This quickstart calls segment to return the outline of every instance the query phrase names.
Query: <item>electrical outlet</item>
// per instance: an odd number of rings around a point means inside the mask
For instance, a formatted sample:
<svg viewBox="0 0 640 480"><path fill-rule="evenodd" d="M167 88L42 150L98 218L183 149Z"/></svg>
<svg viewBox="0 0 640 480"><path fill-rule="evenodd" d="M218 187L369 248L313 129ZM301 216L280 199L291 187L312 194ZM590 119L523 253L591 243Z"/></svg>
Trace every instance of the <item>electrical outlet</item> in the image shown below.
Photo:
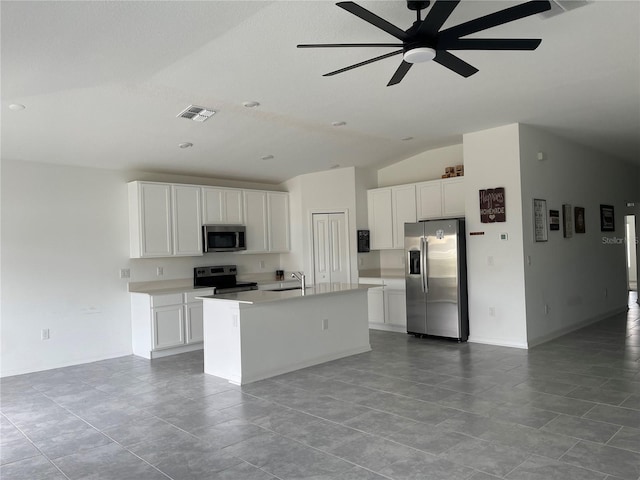
<svg viewBox="0 0 640 480"><path fill-rule="evenodd" d="M548 315L550 311L550 308L548 304L545 304L544 308L545 314L546 315Z"/></svg>
<svg viewBox="0 0 640 480"><path fill-rule="evenodd" d="M120 269L120 278L123 279L130 278L130 269L126 268L122 268L124 269Z"/></svg>
<svg viewBox="0 0 640 480"><path fill-rule="evenodd" d="M262 259L259 263L259 267L260 269L264 269L265 267L265 261L263 260Z"/></svg>
<svg viewBox="0 0 640 480"><path fill-rule="evenodd" d="M608 296L608 288L605 288L604 291L604 297L607 298Z"/></svg>
<svg viewBox="0 0 640 480"><path fill-rule="evenodd" d="M489 307L488 312L489 312L489 316L494 317L495 317L495 307Z"/></svg>
<svg viewBox="0 0 640 480"><path fill-rule="evenodd" d="M157 276L163 276L164 272L164 271L163 267L159 266L157 268L156 274L157 272Z"/></svg>
<svg viewBox="0 0 640 480"><path fill-rule="evenodd" d="M528 255L527 258L527 264L530 266L532 264L532 260L530 255Z"/></svg>
<svg viewBox="0 0 640 480"><path fill-rule="evenodd" d="M47 329L42 329L41 332L41 340L49 340L50 338L50 331L47 327Z"/></svg>
<svg viewBox="0 0 640 480"><path fill-rule="evenodd" d="M494 257L492 256L488 256L487 259L487 265L489 266L493 266L494 264Z"/></svg>
<svg viewBox="0 0 640 480"><path fill-rule="evenodd" d="M327 320L326 318L322 320L322 330L328 330L329 326L328 322L328 318Z"/></svg>

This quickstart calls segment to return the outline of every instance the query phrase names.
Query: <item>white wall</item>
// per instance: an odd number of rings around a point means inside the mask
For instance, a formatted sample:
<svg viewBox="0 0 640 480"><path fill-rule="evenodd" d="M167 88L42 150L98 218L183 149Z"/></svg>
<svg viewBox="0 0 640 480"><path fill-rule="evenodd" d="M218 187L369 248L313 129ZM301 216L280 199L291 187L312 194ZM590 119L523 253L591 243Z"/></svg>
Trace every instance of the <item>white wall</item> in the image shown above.
<svg viewBox="0 0 640 480"><path fill-rule="evenodd" d="M524 246L525 259L531 256L531 265L525 268L527 308L527 335L530 346L579 327L586 323L626 309L627 297L625 248L623 243L608 243L608 239L623 239L625 235L624 215L627 201L637 196L637 168L583 147L531 126L520 125L520 136ZM560 210L562 219L562 204L585 207L586 234L573 234L572 238L563 238L562 230L549 232L549 242L533 242L532 198L546 199L548 209ZM615 206L615 232L600 232L599 204L607 204ZM545 160L537 160L537 152L544 152ZM545 305L549 305L549 313L545 314Z"/></svg>
<svg viewBox="0 0 640 480"><path fill-rule="evenodd" d="M463 144L458 144L441 148L426 151L382 169L378 170L378 187L383 187L432 180L441 178L445 171L445 167L463 164Z"/></svg>
<svg viewBox="0 0 640 480"><path fill-rule="evenodd" d="M285 189L290 192L292 205L291 214L292 240L292 253L282 255L283 268L287 270L302 270L311 278L313 271L311 228L311 215L315 212L347 212L349 225L349 247L351 259L350 270L352 282L357 282L358 277L356 232L357 216L355 186L355 167L349 167L298 176L284 183Z"/></svg>
<svg viewBox="0 0 640 480"><path fill-rule="evenodd" d="M526 348L527 340L522 233L522 214L520 176L520 156L517 124L463 135L466 198L465 203L466 216L470 335L468 341ZM506 223L481 223L479 211L479 189L505 187ZM508 233L509 241L499 241L499 233ZM469 236L469 232L483 232L483 235ZM493 316L489 314L490 307L494 312Z"/></svg>
<svg viewBox="0 0 640 480"><path fill-rule="evenodd" d="M626 237L628 241L626 246L627 250L628 266L628 277L629 285L637 288L637 232L636 217L630 214L626 219Z"/></svg>
<svg viewBox="0 0 640 480"><path fill-rule="evenodd" d="M127 181L139 179L278 190L275 185L268 185L137 172L123 172L3 160L1 181L2 259L0 278L2 283L1 328L1 376L24 373L130 354L131 350L130 308L127 281L119 278L119 269L131 268L131 281L139 281L192 278L194 266L227 263L237 263L241 273L260 272L259 260L265 261L264 271L273 271L281 266L279 254L251 255L209 253L201 257L157 259L129 259ZM51 340L40 341L40 330L50 328ZM164 277L156 277L156 266L164 266Z"/></svg>

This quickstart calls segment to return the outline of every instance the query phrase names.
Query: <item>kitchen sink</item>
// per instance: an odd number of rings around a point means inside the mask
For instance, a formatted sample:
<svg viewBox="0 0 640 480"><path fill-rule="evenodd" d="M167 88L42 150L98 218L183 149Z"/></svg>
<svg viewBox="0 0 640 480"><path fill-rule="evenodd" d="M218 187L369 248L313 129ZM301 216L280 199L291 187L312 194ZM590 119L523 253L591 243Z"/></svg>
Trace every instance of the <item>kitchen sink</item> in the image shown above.
<svg viewBox="0 0 640 480"><path fill-rule="evenodd" d="M269 291L278 292L294 290L301 290L301 287L299 286L295 286L297 287L288 287L284 288L274 289L269 290Z"/></svg>

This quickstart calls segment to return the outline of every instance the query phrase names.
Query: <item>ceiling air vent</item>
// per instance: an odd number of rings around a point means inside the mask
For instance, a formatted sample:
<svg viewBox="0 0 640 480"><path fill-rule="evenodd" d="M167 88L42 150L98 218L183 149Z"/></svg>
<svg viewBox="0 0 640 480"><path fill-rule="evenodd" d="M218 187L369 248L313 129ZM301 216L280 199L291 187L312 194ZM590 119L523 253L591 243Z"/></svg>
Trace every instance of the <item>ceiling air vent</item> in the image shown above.
<svg viewBox="0 0 640 480"><path fill-rule="evenodd" d="M213 109L211 109L194 105L191 105L176 116L178 117L189 119L198 122L204 122L216 113Z"/></svg>
<svg viewBox="0 0 640 480"><path fill-rule="evenodd" d="M580 7L587 5L590 2L587 0L551 0L551 9L538 14L544 18L550 18L574 9Z"/></svg>

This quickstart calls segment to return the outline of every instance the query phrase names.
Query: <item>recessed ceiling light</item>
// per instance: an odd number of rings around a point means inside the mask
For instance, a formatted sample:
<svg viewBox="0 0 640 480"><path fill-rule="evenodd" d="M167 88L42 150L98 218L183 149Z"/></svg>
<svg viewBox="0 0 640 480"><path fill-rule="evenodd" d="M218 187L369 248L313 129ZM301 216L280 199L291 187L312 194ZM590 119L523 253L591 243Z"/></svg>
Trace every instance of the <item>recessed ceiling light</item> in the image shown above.
<svg viewBox="0 0 640 480"><path fill-rule="evenodd" d="M274 155L268 155L261 157L261 160L270 160L275 158Z"/></svg>
<svg viewBox="0 0 640 480"><path fill-rule="evenodd" d="M26 108L25 105L19 104L11 104L10 106L9 104L9 109L14 111L18 111L23 110Z"/></svg>
<svg viewBox="0 0 640 480"><path fill-rule="evenodd" d="M260 104L259 102L255 101L246 101L242 103L243 106L247 108L254 108L259 106Z"/></svg>
<svg viewBox="0 0 640 480"><path fill-rule="evenodd" d="M345 126L347 123L344 121L336 121L331 123L331 125L335 127Z"/></svg>
<svg viewBox="0 0 640 480"><path fill-rule="evenodd" d="M410 136L408 136L401 139L403 141L408 141L413 140L414 137Z"/></svg>
<svg viewBox="0 0 640 480"><path fill-rule="evenodd" d="M188 148L193 147L193 143L189 142L184 142L179 144L179 148L184 149Z"/></svg>
<svg viewBox="0 0 640 480"><path fill-rule="evenodd" d="M185 109L177 115L177 117L186 118L198 122L204 122L216 113L213 109L192 105L190 105Z"/></svg>

